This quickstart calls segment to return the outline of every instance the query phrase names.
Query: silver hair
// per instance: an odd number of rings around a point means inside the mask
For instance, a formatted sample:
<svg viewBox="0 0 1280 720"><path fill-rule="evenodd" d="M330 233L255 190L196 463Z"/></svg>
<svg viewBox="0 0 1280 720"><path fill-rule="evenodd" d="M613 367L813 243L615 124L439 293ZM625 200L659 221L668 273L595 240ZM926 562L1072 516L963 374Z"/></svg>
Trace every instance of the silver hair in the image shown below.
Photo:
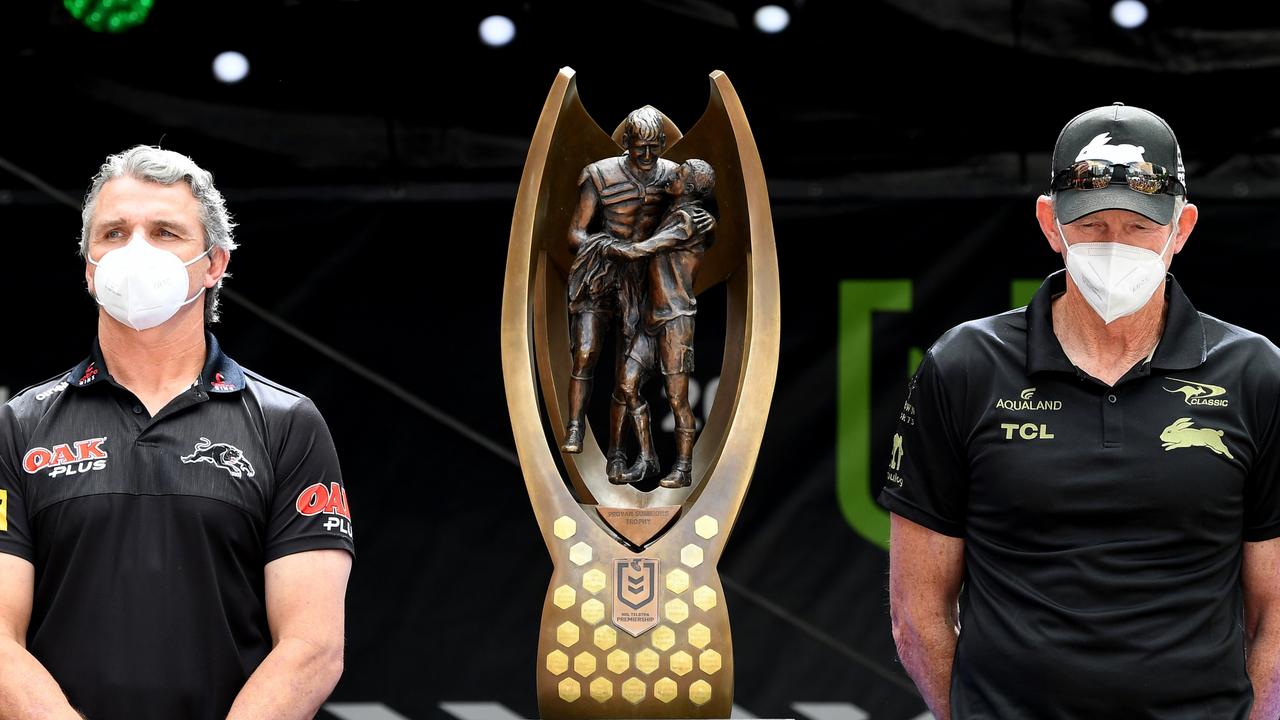
<svg viewBox="0 0 1280 720"><path fill-rule="evenodd" d="M108 181L120 177L130 177L141 181L167 185L185 181L199 204L206 251L217 246L228 254L238 246L232 235L236 225L225 207L225 199L214 185L212 174L199 166L189 157L176 152L152 146L138 145L123 152L107 157L91 184L82 206L82 225L79 249L80 256L87 257L91 221L101 189ZM219 295L223 279L231 275L225 272L223 278L208 292L204 307L206 323L218 322L219 316Z"/></svg>

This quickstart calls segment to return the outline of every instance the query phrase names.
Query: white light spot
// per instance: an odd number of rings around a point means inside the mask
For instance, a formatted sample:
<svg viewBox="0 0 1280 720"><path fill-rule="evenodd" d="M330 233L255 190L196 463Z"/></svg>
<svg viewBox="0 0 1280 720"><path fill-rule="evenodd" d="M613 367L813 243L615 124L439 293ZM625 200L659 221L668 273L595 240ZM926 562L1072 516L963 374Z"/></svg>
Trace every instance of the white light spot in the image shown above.
<svg viewBox="0 0 1280 720"><path fill-rule="evenodd" d="M757 9L754 16L754 22L759 30L766 33L777 33L786 29L790 21L790 13L782 7L777 5L766 5Z"/></svg>
<svg viewBox="0 0 1280 720"><path fill-rule="evenodd" d="M516 30L514 22L509 17L498 15L493 15L482 20L479 26L479 33L482 41L487 45L497 47L506 45L514 39Z"/></svg>
<svg viewBox="0 0 1280 720"><path fill-rule="evenodd" d="M234 51L225 51L216 56L213 63L213 71L216 78L223 83L232 84L239 82L247 76L249 69L249 61L242 53Z"/></svg>
<svg viewBox="0 0 1280 720"><path fill-rule="evenodd" d="M1120 0L1112 6L1111 17L1118 26L1128 29L1134 29L1144 24L1148 18L1148 9L1145 3L1140 0Z"/></svg>

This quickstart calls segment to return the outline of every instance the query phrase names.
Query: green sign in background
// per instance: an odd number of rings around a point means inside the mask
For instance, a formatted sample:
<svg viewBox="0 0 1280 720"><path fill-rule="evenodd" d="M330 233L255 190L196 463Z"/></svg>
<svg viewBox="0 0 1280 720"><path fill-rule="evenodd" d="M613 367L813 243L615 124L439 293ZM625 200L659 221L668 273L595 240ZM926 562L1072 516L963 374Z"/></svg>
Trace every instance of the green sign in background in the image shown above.
<svg viewBox="0 0 1280 720"><path fill-rule="evenodd" d="M887 280L844 280L839 287L839 332L838 345L836 490L840 509L849 525L864 538L887 550L889 537L888 513L873 502L870 482L873 468L879 466L873 459L871 446L872 344L872 316L878 312L909 312L912 308L912 282L907 279ZM1027 305L1042 281L1038 279L1015 279L1010 284L1010 307ZM907 376L913 375L923 355L921 348L909 349L906 365Z"/></svg>

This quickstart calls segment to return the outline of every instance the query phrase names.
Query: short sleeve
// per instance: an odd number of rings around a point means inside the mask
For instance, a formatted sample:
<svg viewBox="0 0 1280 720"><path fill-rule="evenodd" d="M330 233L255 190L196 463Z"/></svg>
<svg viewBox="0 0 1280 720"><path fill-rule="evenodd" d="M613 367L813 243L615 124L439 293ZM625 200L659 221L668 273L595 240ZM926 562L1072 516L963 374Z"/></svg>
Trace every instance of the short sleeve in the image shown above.
<svg viewBox="0 0 1280 720"><path fill-rule="evenodd" d="M34 563L35 555L25 498L25 478L21 470L22 454L24 443L16 415L10 405L0 405L0 552L20 557Z"/></svg>
<svg viewBox="0 0 1280 720"><path fill-rule="evenodd" d="M1280 536L1280 442L1276 441L1280 430L1280 407L1273 407L1272 416L1259 444L1257 459L1250 469L1245 488L1243 539L1249 542L1259 542ZM1275 393L1267 393L1274 399Z"/></svg>
<svg viewBox="0 0 1280 720"><path fill-rule="evenodd" d="M926 354L909 385L907 398L900 413L889 456L889 465L883 486L877 500L885 509L942 534L963 537L966 518L969 483L968 467L950 411L952 406L935 355L931 352Z"/></svg>
<svg viewBox="0 0 1280 720"><path fill-rule="evenodd" d="M317 408L309 399L303 399L289 410L278 439L278 446L273 449L275 490L267 532L266 562L294 553L320 549L344 549L354 554L351 514L336 452L329 430Z"/></svg>

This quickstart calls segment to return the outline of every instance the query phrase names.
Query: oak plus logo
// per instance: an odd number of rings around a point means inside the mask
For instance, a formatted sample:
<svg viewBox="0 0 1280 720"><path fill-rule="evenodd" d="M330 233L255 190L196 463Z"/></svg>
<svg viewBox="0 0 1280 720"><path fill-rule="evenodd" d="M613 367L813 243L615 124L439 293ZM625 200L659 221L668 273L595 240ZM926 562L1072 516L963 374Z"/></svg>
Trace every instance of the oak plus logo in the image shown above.
<svg viewBox="0 0 1280 720"><path fill-rule="evenodd" d="M328 484L316 483L303 490L296 502L296 509L303 517L313 517L319 515L327 515L323 526L326 530L338 532L353 538L350 513L344 488L337 482Z"/></svg>
<svg viewBox="0 0 1280 720"><path fill-rule="evenodd" d="M109 455L104 446L107 440L106 436L56 445L51 448L35 447L28 450L23 459L23 468L29 474L34 474L48 470L48 477L70 476L104 469Z"/></svg>
<svg viewBox="0 0 1280 720"><path fill-rule="evenodd" d="M1058 411L1062 409L1062 401L1056 400L1035 399L1036 387L1030 387L1021 390L1017 399L1001 398L996 401L994 408L1009 411Z"/></svg>
<svg viewBox="0 0 1280 720"><path fill-rule="evenodd" d="M1175 387L1166 386L1162 388L1168 392L1182 394L1185 404L1192 406L1204 406L1225 407L1229 406L1229 399L1220 396L1226 395L1227 390L1220 386L1199 382L1170 377L1166 379L1181 386Z"/></svg>

